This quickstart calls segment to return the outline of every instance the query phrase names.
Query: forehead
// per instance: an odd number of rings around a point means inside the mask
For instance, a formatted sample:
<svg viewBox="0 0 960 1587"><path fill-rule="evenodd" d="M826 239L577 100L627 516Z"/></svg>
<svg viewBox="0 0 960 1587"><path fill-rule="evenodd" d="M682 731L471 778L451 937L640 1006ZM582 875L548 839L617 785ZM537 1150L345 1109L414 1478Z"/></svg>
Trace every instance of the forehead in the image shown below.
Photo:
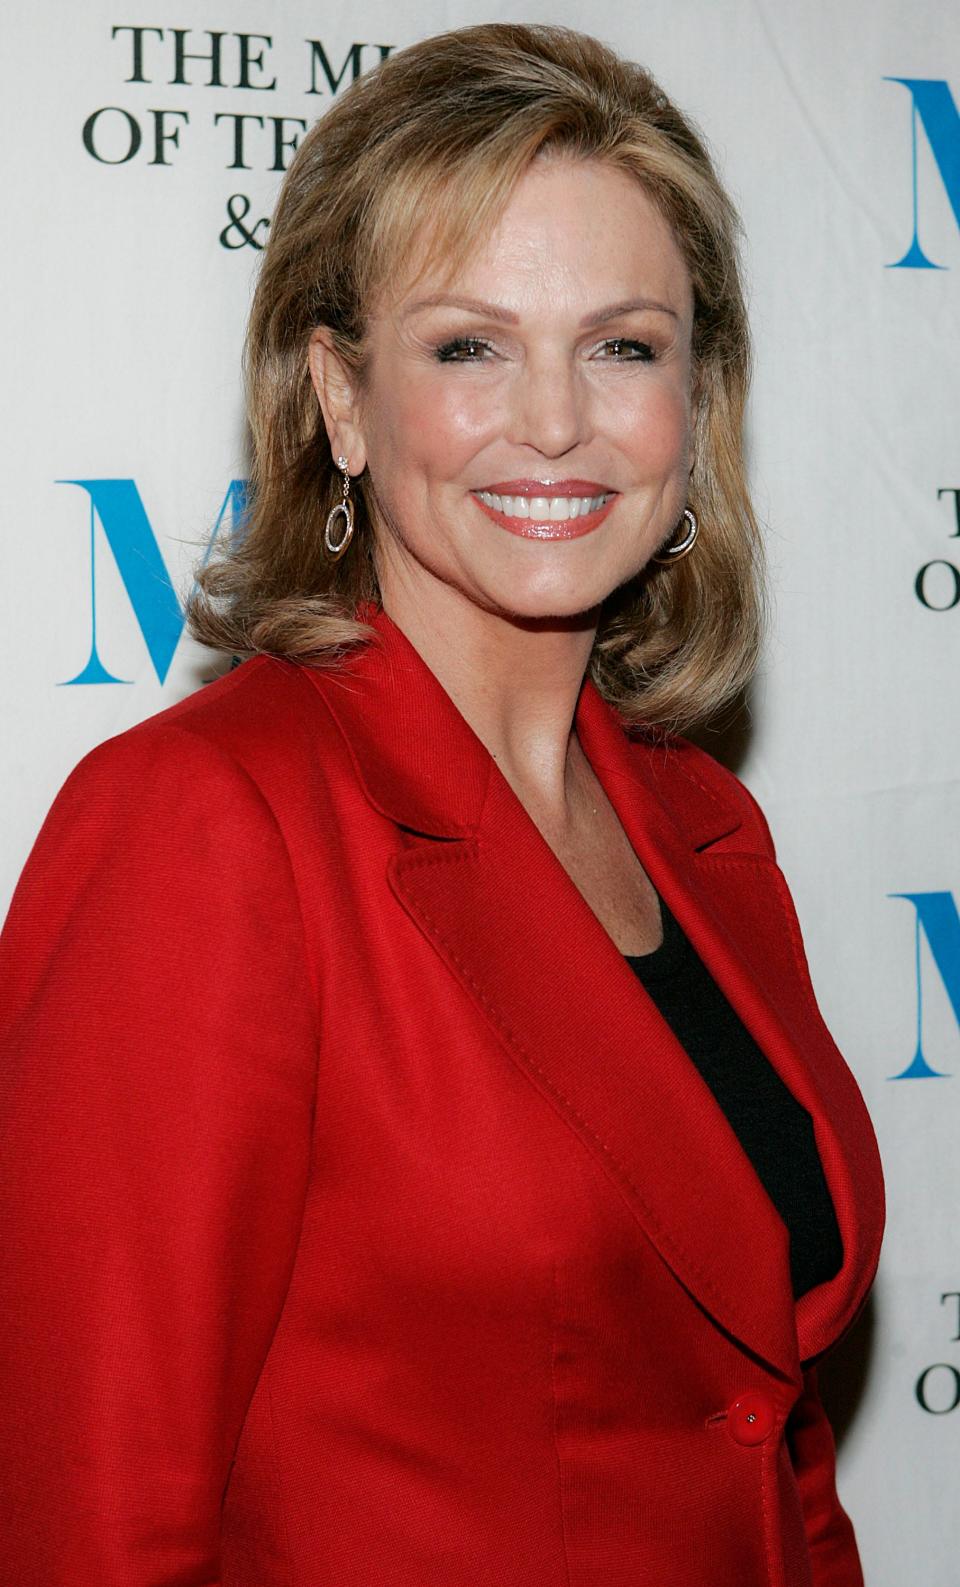
<svg viewBox="0 0 960 1587"><path fill-rule="evenodd" d="M404 285L389 293L389 308L400 312L412 302L436 293L495 300L518 313L548 306L560 313L566 305L582 313L598 304L644 298L667 305L683 320L692 317L692 288L687 267L669 222L637 179L625 171L599 161L540 156L520 175L497 219L470 237L468 244L453 261L441 251L430 258L427 230L418 253L428 261L413 270Z"/></svg>

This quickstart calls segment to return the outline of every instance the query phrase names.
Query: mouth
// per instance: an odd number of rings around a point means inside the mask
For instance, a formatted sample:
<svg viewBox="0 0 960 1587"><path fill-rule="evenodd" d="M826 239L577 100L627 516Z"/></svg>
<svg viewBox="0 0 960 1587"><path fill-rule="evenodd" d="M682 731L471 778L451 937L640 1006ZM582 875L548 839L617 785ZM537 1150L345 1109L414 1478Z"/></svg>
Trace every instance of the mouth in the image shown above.
<svg viewBox="0 0 960 1587"><path fill-rule="evenodd" d="M493 489L472 491L471 495L481 509L503 528L522 537L549 540L579 538L597 528L606 518L618 493L592 481L571 480L552 483L524 480L508 482Z"/></svg>

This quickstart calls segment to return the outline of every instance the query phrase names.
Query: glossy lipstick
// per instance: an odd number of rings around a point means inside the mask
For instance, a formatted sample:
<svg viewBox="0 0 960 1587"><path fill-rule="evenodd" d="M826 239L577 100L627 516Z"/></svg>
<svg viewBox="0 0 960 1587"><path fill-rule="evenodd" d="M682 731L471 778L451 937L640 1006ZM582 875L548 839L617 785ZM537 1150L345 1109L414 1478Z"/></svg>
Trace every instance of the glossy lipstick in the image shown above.
<svg viewBox="0 0 960 1587"><path fill-rule="evenodd" d="M582 537L597 528L609 514L617 493L599 482L581 479L567 479L554 482L526 479L515 479L496 483L470 493L478 507L490 518L508 531L521 537L545 540L567 540Z"/></svg>

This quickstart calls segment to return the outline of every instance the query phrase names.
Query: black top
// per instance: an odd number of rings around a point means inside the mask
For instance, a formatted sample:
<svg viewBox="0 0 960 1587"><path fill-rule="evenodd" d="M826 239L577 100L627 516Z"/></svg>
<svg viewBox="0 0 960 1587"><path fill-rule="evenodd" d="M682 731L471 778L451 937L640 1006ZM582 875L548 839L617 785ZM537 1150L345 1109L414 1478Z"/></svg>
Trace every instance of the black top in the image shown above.
<svg viewBox="0 0 960 1587"><path fill-rule="evenodd" d="M811 1117L785 1085L712 978L665 904L661 901L664 941L652 954L626 957L655 1005L708 1084L789 1233L791 1274L795 1298L836 1275L842 1265L843 1249L838 1224L815 1141Z"/></svg>

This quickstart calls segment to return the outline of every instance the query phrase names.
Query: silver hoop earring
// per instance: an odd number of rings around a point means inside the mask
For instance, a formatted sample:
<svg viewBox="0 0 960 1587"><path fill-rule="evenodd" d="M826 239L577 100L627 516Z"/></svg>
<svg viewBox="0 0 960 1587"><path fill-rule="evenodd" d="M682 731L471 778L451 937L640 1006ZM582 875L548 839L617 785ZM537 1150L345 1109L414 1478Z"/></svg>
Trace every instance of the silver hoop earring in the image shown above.
<svg viewBox="0 0 960 1587"><path fill-rule="evenodd" d="M354 506L350 498L350 478L347 458L340 454L337 460L337 464L342 474L342 500L333 507L327 517L324 534L324 547L331 560L338 560L348 548L354 532ZM343 527L339 540L333 538L338 517L343 517Z"/></svg>
<svg viewBox="0 0 960 1587"><path fill-rule="evenodd" d="M680 524L686 524L686 531L682 538L668 545L664 551L653 556L651 560L661 565L670 565L684 558L693 548L699 533L699 524L696 514L690 509L686 507Z"/></svg>

